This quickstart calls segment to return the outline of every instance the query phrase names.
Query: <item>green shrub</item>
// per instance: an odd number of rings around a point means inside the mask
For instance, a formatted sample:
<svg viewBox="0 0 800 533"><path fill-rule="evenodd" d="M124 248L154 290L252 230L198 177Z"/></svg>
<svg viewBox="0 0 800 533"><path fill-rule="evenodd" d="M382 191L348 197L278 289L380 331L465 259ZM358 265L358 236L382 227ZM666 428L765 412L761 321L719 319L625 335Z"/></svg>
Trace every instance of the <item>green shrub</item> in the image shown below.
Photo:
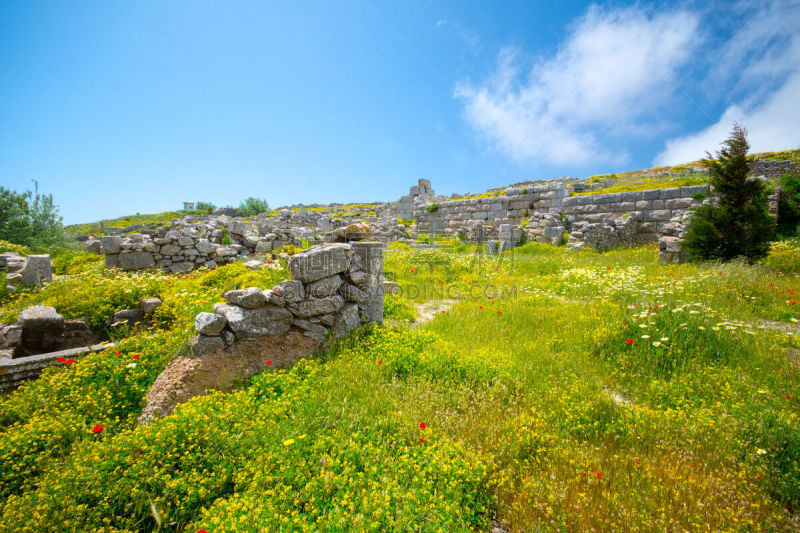
<svg viewBox="0 0 800 533"><path fill-rule="evenodd" d="M781 194L779 202L779 210L776 230L779 237L793 237L797 232L798 224L800 224L800 177L789 174L785 174L780 178L779 182L781 189Z"/></svg>
<svg viewBox="0 0 800 533"><path fill-rule="evenodd" d="M683 242L683 248L695 259L716 259L729 260L738 256L756 259L766 255L773 232L773 222L768 213L766 188L762 181L755 179L747 179L749 159L747 155L749 147L745 130L736 123L731 134L713 160L710 153L704 163L709 169L711 182L719 199L718 205L705 205L698 207Z"/></svg>
<svg viewBox="0 0 800 533"><path fill-rule="evenodd" d="M253 197L249 197L242 201L237 210L237 214L242 217L254 216L258 214L268 212L269 210L269 206L266 200Z"/></svg>
<svg viewBox="0 0 800 533"><path fill-rule="evenodd" d="M38 250L44 250L52 246L75 247L77 243L69 239L62 225L61 218L58 214L58 209L54 202L52 195L46 195L38 193L38 182L34 181L35 187L33 192L29 190L24 193L19 193L0 187L0 239Z"/></svg>
<svg viewBox="0 0 800 533"><path fill-rule="evenodd" d="M438 211L439 207L439 206L437 203L433 203L425 208L428 213L434 213Z"/></svg>

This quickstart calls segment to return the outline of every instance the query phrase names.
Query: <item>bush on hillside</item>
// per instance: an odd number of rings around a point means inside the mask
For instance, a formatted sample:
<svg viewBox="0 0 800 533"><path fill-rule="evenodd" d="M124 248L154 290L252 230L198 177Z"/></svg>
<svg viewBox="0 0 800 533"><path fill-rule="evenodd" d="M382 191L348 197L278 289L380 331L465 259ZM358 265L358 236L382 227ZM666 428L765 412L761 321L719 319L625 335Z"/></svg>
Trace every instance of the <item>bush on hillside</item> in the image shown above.
<svg viewBox="0 0 800 533"><path fill-rule="evenodd" d="M252 216L269 211L269 206L266 200L253 197L249 197L242 201L237 210L237 214L243 217Z"/></svg>
<svg viewBox="0 0 800 533"><path fill-rule="evenodd" d="M695 259L716 259L729 260L738 256L754 259L766 256L774 232L773 221L768 213L766 188L762 181L755 179L747 179L749 159L748 155L749 145L746 136L746 130L738 124L734 124L733 130L714 160L710 153L703 163L710 171L710 181L719 199L717 203L700 206L697 210L684 239L683 248Z"/></svg>
<svg viewBox="0 0 800 533"><path fill-rule="evenodd" d="M74 247L75 243L68 238L62 225L62 220L58 213L58 208L54 203L52 195L46 195L38 193L38 183L34 181L35 187L33 192L29 190L23 193L19 193L0 187L0 239L19 245L35 249L43 250L55 246Z"/></svg>

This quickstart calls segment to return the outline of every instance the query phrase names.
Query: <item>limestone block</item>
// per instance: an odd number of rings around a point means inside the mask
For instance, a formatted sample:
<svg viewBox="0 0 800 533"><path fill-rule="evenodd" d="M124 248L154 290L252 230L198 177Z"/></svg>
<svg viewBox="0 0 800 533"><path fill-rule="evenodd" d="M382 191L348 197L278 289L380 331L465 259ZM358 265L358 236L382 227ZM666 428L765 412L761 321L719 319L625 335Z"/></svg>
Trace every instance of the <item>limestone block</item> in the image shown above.
<svg viewBox="0 0 800 533"><path fill-rule="evenodd" d="M228 291L222 295L228 302L248 309L254 309L264 305L267 303L267 299L262 290L255 287Z"/></svg>
<svg viewBox="0 0 800 533"><path fill-rule="evenodd" d="M121 245L122 239L117 236L103 236L101 239L102 250L104 254L118 254L121 250Z"/></svg>
<svg viewBox="0 0 800 533"><path fill-rule="evenodd" d="M284 308L268 304L255 309L246 309L237 305L219 303L214 305L214 313L225 317L231 330L235 333L237 339L245 339L268 335L280 335L288 331L294 318L291 313Z"/></svg>
<svg viewBox="0 0 800 533"><path fill-rule="evenodd" d="M287 304L287 308L296 315L302 318L306 318L318 315L329 314L337 312L344 304L344 299L338 294L330 297L306 299L297 303Z"/></svg>
<svg viewBox="0 0 800 533"><path fill-rule="evenodd" d="M195 317L194 325L197 332L203 335L210 336L215 336L219 335L225 327L227 323L226 319L221 315L213 313L201 312Z"/></svg>
<svg viewBox="0 0 800 533"><path fill-rule="evenodd" d="M288 264L293 279L307 283L347 271L350 265L350 245L343 243L330 243L317 246L290 257Z"/></svg>
<svg viewBox="0 0 800 533"><path fill-rule="evenodd" d="M155 266L155 262L152 253L141 251L135 251L131 252L124 252L119 254L119 267L125 270L141 270Z"/></svg>
<svg viewBox="0 0 800 533"><path fill-rule="evenodd" d="M307 284L304 288L304 292L308 297L319 298L334 295L342 284L342 279L338 274Z"/></svg>
<svg viewBox="0 0 800 533"><path fill-rule="evenodd" d="M21 280L23 284L40 286L44 283L52 280L52 265L49 255L28 255L24 268L21 273L22 275Z"/></svg>
<svg viewBox="0 0 800 533"><path fill-rule="evenodd" d="M200 356L214 352L222 349L226 346L226 342L219 336L213 336L199 335L191 341L190 345L192 353L196 356Z"/></svg>

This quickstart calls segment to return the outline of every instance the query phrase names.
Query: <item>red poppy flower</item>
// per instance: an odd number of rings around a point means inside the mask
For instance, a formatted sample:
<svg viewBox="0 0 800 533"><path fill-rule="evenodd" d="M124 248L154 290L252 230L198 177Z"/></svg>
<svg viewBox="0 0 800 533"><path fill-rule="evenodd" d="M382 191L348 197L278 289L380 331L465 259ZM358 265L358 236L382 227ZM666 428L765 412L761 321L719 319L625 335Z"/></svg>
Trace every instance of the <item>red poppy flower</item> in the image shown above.
<svg viewBox="0 0 800 533"><path fill-rule="evenodd" d="M378 360L377 364L378 363L380 366L382 364L382 360Z"/></svg>
<svg viewBox="0 0 800 533"><path fill-rule="evenodd" d="M481 310L482 308L483 310L483 306L479 306Z"/></svg>
<svg viewBox="0 0 800 533"><path fill-rule="evenodd" d="M137 359L140 358L141 355L137 353L138 354L134 354L133 357L133 359Z"/></svg>
<svg viewBox="0 0 800 533"><path fill-rule="evenodd" d="M442 310L441 313L444 314L445 314L445 310Z"/></svg>
<svg viewBox="0 0 800 533"><path fill-rule="evenodd" d="M201 529L196 532L198 533L208 533L207 530L203 529Z"/></svg>
<svg viewBox="0 0 800 533"><path fill-rule="evenodd" d="M584 472L580 475L585 478L586 477L586 473Z"/></svg>
<svg viewBox="0 0 800 533"><path fill-rule="evenodd" d="M64 364L67 365L74 363L75 363L75 360L70 358L71 359L67 359Z"/></svg>
<svg viewBox="0 0 800 533"><path fill-rule="evenodd" d="M421 443L425 443L425 439L424 438L420 438L419 441Z"/></svg>
<svg viewBox="0 0 800 533"><path fill-rule="evenodd" d="M797 302L793 301L789 304L792 305L796 305L796 303Z"/></svg>
<svg viewBox="0 0 800 533"><path fill-rule="evenodd" d="M115 353L115 355L119 356L120 354L121 356L121 351L119 350L118 349Z"/></svg>
<svg viewBox="0 0 800 533"><path fill-rule="evenodd" d="M761 480L762 478L762 476L760 475L758 475L756 476L758 480Z"/></svg>
<svg viewBox="0 0 800 533"><path fill-rule="evenodd" d="M640 461L636 461L637 466L641 465Z"/></svg>
<svg viewBox="0 0 800 533"><path fill-rule="evenodd" d="M92 429L93 433L97 434L103 431L104 427L103 423L99 425L97 425Z"/></svg>
<svg viewBox="0 0 800 533"><path fill-rule="evenodd" d="M272 365L272 361L270 360L268 360L267 363L268 367L270 365Z"/></svg>
<svg viewBox="0 0 800 533"><path fill-rule="evenodd" d="M498 315L502 315L502 312L500 311L498 311Z"/></svg>
<svg viewBox="0 0 800 533"><path fill-rule="evenodd" d="M599 472L598 471L596 475L597 479L600 479L602 476L603 475Z"/></svg>
<svg viewBox="0 0 800 533"><path fill-rule="evenodd" d="M63 357L59 357L56 361L58 363L62 363L66 361L66 358L62 356Z"/></svg>
<svg viewBox="0 0 800 533"><path fill-rule="evenodd" d="M626 344L631 344L633 343L633 339L626 339Z"/></svg>
<svg viewBox="0 0 800 533"><path fill-rule="evenodd" d="M790 395L786 395L786 399L789 400L791 400L791 396Z"/></svg>
<svg viewBox="0 0 800 533"><path fill-rule="evenodd" d="M427 427L425 422L420 422L419 427L421 429L426 429L426 427Z"/></svg>
<svg viewBox="0 0 800 533"><path fill-rule="evenodd" d="M622 325L626 326L627 324L627 322L622 322Z"/></svg>

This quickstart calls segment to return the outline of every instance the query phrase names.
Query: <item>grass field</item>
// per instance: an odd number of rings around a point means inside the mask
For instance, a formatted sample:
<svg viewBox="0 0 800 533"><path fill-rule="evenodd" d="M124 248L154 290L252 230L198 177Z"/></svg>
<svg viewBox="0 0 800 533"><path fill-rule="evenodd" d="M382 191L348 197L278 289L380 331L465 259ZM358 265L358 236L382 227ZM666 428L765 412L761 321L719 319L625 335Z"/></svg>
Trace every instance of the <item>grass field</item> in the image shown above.
<svg viewBox="0 0 800 533"><path fill-rule="evenodd" d="M289 369L263 373L232 393L212 393L184 404L173 415L144 428L134 426L148 386L191 335L191 317L220 300L222 291L239 286L271 286L286 270L251 273L236 264L187 276L117 275L91 263L41 291L23 296L31 301L55 301L59 282L98 305L124 305L126 290L158 295L165 301L157 329L131 333L116 348L46 372L43 377L0 399L0 490L2 531L144 531L346 531L355 530L486 531L495 518L509 531L797 530L800 525L800 441L798 351L798 244L781 242L765 263L657 265L657 251L648 247L597 254L530 243L501 258L483 256L468 246L424 251L392 246L385 256L386 276L400 282L401 296L385 298L386 324L364 330ZM446 299L455 303L424 323L414 322L415 304ZM16 299L1 310L10 317L23 304Z"/></svg>

